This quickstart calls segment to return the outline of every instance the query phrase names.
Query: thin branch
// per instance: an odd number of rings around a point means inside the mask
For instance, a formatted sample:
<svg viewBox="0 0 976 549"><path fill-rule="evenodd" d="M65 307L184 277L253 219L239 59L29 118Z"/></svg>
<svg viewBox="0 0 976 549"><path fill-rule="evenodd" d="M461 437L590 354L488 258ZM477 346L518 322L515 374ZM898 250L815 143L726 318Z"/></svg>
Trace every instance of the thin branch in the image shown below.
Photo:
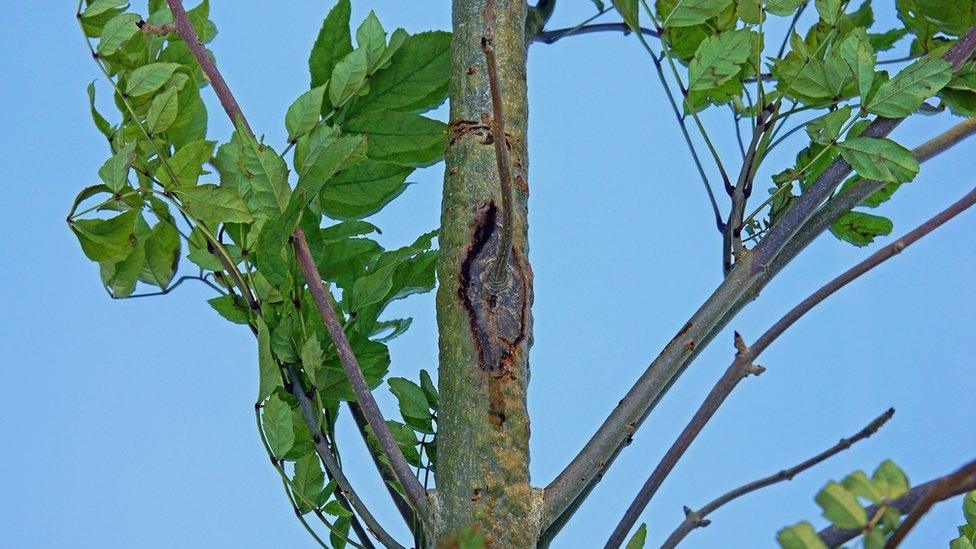
<svg viewBox="0 0 976 549"><path fill-rule="evenodd" d="M933 491L937 490L942 501L976 489L976 461L972 461L962 468L946 476L938 478L917 486L892 502L882 504L902 514L908 514L918 507L922 500ZM822 530L818 534L822 541L829 547L837 547L863 534L863 530L848 530L840 529L835 526L831 526ZM879 510L879 505L873 505L865 509L869 517L873 515ZM968 475L959 475L963 471L968 471Z"/></svg>
<svg viewBox="0 0 976 549"><path fill-rule="evenodd" d="M611 547L618 546L661 485L693 442L741 380L751 374L761 374L763 369L753 364L754 360L772 343L800 318L825 299L851 282L902 251L976 203L976 188L961 199L914 230L879 250L863 261L834 279L813 293L788 312L760 336L752 346L746 346L736 333L737 357L712 389L692 419L678 437L649 477L628 509L607 545Z"/></svg>
<svg viewBox="0 0 976 549"><path fill-rule="evenodd" d="M886 544L886 549L893 549L897 547L930 509L933 505L957 494L960 487L968 487L976 481L976 461L972 461L955 472L938 480L926 493L912 509L905 521L900 524Z"/></svg>
<svg viewBox="0 0 976 549"><path fill-rule="evenodd" d="M166 295L172 292L184 282L188 280L197 280L202 282L222 295L225 295L220 288L205 278L201 276L186 275L179 278L174 283L159 291L137 294L133 294L128 296L120 297L110 294L113 299L122 300L161 296Z"/></svg>
<svg viewBox="0 0 976 549"><path fill-rule="evenodd" d="M731 269L733 256L740 257L743 251L741 239L741 233L746 202L751 194L755 175L764 154L765 145L768 145L769 132L773 129L780 104L778 101L761 110L757 116L752 139L746 151L745 157L736 183L731 192L732 205L726 225L723 237L723 274L727 276Z"/></svg>
<svg viewBox="0 0 976 549"><path fill-rule="evenodd" d="M298 227L292 238L293 245L301 269L308 285L317 309L326 327L359 404L383 451L387 456L394 474L406 493L407 497L420 516L426 516L427 497L423 487L413 474L402 453L392 435L364 377L341 323L337 317L321 277L314 262L303 231Z"/></svg>
<svg viewBox="0 0 976 549"><path fill-rule="evenodd" d="M705 517L727 504L745 495L777 483L791 480L797 475L848 449L854 444L875 434L894 414L894 408L889 408L886 412L874 420L859 432L848 438L843 438L835 445L823 452L793 467L744 485L732 490L708 503L696 512L686 507L685 512L686 518L678 528L670 535L662 546L662 549L670 549L674 547L696 528L708 526L710 522Z"/></svg>
<svg viewBox="0 0 976 549"><path fill-rule="evenodd" d="M369 453L379 474L385 485L395 506L407 525L412 531L417 529L416 520L413 510L402 494L392 487L389 482L397 480L389 465L381 461L378 454L370 449ZM366 429L368 422L360 405L356 402L347 402L348 406L358 430L364 441L367 441L368 433Z"/></svg>
<svg viewBox="0 0 976 549"><path fill-rule="evenodd" d="M494 30L495 10L493 0L489 0L485 12L486 23L481 42L482 50L486 59L487 71L493 114L491 121L491 130L501 190L502 232L499 248L488 281L497 288L505 285L510 255L514 239L514 192L512 184L503 106L494 45Z"/></svg>
<svg viewBox="0 0 976 549"><path fill-rule="evenodd" d="M363 376L344 331L332 307L302 230L297 227L292 238L298 259L319 312L328 331L359 402L397 477L415 508L421 516L426 516L426 494L419 482L412 474L399 448L393 438ZM237 102L222 76L203 46L191 24L180 0L166 0L173 14L177 31L197 60L206 76L210 80L223 108L231 121L242 123L249 133L253 134ZM318 414L311 410L305 415L310 428L318 425ZM309 398L298 390L300 402ZM337 464L334 473L338 482L340 473ZM368 520L367 524L375 533L377 525L370 525ZM327 451L328 459L336 463ZM321 451L320 456L325 462L326 458Z"/></svg>
<svg viewBox="0 0 976 549"><path fill-rule="evenodd" d="M546 44L553 44L559 40L567 37L594 33L611 32L619 32L626 36L634 32L627 24L623 22L618 23L605 23L591 24L574 27L545 31L537 34L532 38L533 42L540 42ZM650 28L640 27L640 32L646 36L659 37L658 32Z"/></svg>
<svg viewBox="0 0 976 549"><path fill-rule="evenodd" d="M348 499L351 508L359 514L372 534L386 547L396 549L405 549L394 538L387 533L365 505L355 491L332 454L331 450L322 433L317 407L301 385L301 378L295 369L289 366L285 368L288 374L284 380L284 387L299 401L299 406L308 425L315 447L320 459L328 472L336 482L344 497Z"/></svg>
<svg viewBox="0 0 976 549"><path fill-rule="evenodd" d="M198 37L190 22L186 12L180 0L166 0L172 13L176 27L178 33L196 59L206 77L211 83L219 101L232 123L236 124L238 120L250 131L250 127L241 109L232 93L208 52Z"/></svg>

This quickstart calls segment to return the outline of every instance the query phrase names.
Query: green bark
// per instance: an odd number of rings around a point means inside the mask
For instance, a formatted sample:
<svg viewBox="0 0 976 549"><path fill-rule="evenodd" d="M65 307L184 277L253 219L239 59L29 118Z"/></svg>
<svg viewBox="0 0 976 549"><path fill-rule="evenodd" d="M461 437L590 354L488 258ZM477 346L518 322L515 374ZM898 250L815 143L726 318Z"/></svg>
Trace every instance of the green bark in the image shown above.
<svg viewBox="0 0 976 549"><path fill-rule="evenodd" d="M532 340L531 323L532 275L527 256L526 53L524 35L526 12L525 0L496 0L495 43L514 188L514 243L508 266L508 285L501 290L493 289L484 282L496 255L502 233L501 190L489 125L492 108L484 54L481 43L485 28L485 0L453 0L452 83L450 93L451 136L447 151L441 225L437 304L440 359L439 382L443 400L439 418L437 489L430 502L435 546L452 546L462 529L475 528L485 535L487 547L534 548L540 532L541 492L529 485L529 419L525 402L529 376L528 353Z"/></svg>

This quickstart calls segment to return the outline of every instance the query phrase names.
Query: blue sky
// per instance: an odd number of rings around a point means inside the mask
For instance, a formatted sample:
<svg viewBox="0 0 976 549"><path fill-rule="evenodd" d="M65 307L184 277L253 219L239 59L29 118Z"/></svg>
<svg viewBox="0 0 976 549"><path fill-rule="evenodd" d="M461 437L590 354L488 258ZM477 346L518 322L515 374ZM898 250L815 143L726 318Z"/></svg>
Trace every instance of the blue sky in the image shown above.
<svg viewBox="0 0 976 549"><path fill-rule="evenodd" d="M75 27L73 3L41 0L8 4L0 42L4 216L0 216L0 293L3 403L0 412L0 525L5 547L312 547L290 510L254 429L251 406L256 389L256 349L249 332L220 319L205 303L207 287L187 285L164 298L111 301L99 286L97 268L85 259L63 220L76 191L93 182L107 151L88 116L84 86L99 76ZM533 45L530 54L530 257L536 277L535 342L531 357L532 475L543 486L569 461L648 363L720 280L720 244L702 190L648 59L635 39L609 34L569 38L554 45ZM972 356L976 356L972 229L976 213L968 212L896 259L856 282L803 319L762 357L768 373L741 384L644 513L654 542L660 542L682 518L681 505L698 506L732 487L799 462L855 432L890 405L898 412L880 434L798 478L742 499L713 515L713 525L690 535L686 547L772 547L776 530L803 518L824 525L812 496L824 483L892 457L917 482L946 473L974 457ZM643 480L732 358L731 328L752 339L806 294L868 253L825 236L784 272L696 362L667 395L554 546L569 548L601 545ZM211 48L252 125L272 143L284 143L284 110L307 86L307 54L330 2L213 1L213 17L221 32ZM901 235L969 190L976 139L925 165L919 178L883 207ZM376 219L388 244L408 243L439 221L441 165L414 174L415 184ZM393 374L415 378L418 369L436 370L436 337L432 294L401 302L390 314L415 316L412 329L392 344ZM449 29L448 1L354 1L354 21L375 9L387 29ZM348 424L343 424L345 460L370 505L392 525L396 519ZM956 502L938 507L910 537L906 547L943 545L963 518ZM911 147L952 124L950 117L942 115L907 122L895 138ZM728 162L737 154L725 111L705 118ZM571 26L594 12L590 1L562 1L551 26ZM231 129L208 92L211 138L225 140ZM878 1L881 19L892 21L889 3ZM392 397L381 388L380 403L392 412ZM787 166L788 155L770 163L777 170ZM97 82L104 102L109 96L104 81Z"/></svg>

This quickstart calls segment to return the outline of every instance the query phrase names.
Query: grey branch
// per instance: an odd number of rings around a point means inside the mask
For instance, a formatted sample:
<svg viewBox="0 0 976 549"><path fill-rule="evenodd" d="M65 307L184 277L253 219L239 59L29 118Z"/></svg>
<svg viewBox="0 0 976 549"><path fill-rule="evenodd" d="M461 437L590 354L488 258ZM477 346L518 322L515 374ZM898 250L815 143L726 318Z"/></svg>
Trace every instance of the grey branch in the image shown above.
<svg viewBox="0 0 976 549"><path fill-rule="evenodd" d="M894 408L889 408L886 412L874 420L859 432L848 438L841 439L838 443L825 451L795 466L749 483L732 490L708 503L697 511L685 508L686 518L682 523L667 539L661 548L672 549L692 531L697 528L707 526L711 521L704 519L710 514L725 505L745 495L777 483L791 480L797 475L840 453L849 448L854 444L875 434L894 414Z"/></svg>

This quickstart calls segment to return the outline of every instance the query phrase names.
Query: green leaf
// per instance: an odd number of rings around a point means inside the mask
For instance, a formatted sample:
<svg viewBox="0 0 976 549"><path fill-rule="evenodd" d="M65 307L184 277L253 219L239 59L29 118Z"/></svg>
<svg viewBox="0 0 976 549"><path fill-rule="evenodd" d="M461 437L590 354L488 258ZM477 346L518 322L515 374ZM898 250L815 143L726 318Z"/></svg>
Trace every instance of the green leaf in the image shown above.
<svg viewBox="0 0 976 549"><path fill-rule="evenodd" d="M811 140L815 143L823 145L828 145L834 143L840 136L842 127L850 118L852 114L852 107L847 105L811 121L807 123L806 130Z"/></svg>
<svg viewBox="0 0 976 549"><path fill-rule="evenodd" d="M215 163L221 175L221 185L234 189L245 201L256 216L273 218L278 216L286 209L292 189L288 186L288 170L285 161L271 148L258 142L245 128L239 127L230 142L220 147Z"/></svg>
<svg viewBox="0 0 976 549"><path fill-rule="evenodd" d="M738 75L743 65L756 50L759 42L759 34L753 31L745 29L740 29L707 38L702 42L689 66L688 87L690 91L703 90L718 87Z"/></svg>
<svg viewBox="0 0 976 549"><path fill-rule="evenodd" d="M976 491L972 491L965 495L963 499L963 508L964 516L968 524L971 528L976 529Z"/></svg>
<svg viewBox="0 0 976 549"><path fill-rule="evenodd" d="M139 97L154 92L163 86L182 65L175 63L151 63L151 64L140 66L133 70L127 79L125 91L126 95L133 97Z"/></svg>
<svg viewBox="0 0 976 549"><path fill-rule="evenodd" d="M243 199L235 192L230 189L211 184L205 184L192 187L177 187L172 192L180 199L192 217L211 223L223 223L227 222L240 223L246 223L253 220L251 213Z"/></svg>
<svg viewBox="0 0 976 549"><path fill-rule="evenodd" d="M880 503L885 497L884 493L861 471L856 471L843 479L842 483L844 487L857 496L864 498L874 503Z"/></svg>
<svg viewBox="0 0 976 549"><path fill-rule="evenodd" d="M375 270L356 280L353 288L351 301L353 310L362 310L371 305L382 302L392 288L393 276L395 265L389 265L385 267Z"/></svg>
<svg viewBox="0 0 976 549"><path fill-rule="evenodd" d="M952 76L952 65L943 59L927 57L916 61L882 84L865 108L872 113L893 118L906 117L916 110L926 99L934 95L948 83Z"/></svg>
<svg viewBox="0 0 976 549"><path fill-rule="evenodd" d="M101 263L101 275L104 282L113 296L117 298L125 298L133 293L145 259L145 247L141 243L136 245L126 258L116 263Z"/></svg>
<svg viewBox="0 0 976 549"><path fill-rule="evenodd" d="M276 394L272 394L263 408L262 419L262 424L265 435L274 455L280 459L287 453L294 443L293 421L291 408Z"/></svg>
<svg viewBox="0 0 976 549"><path fill-rule="evenodd" d="M431 417L428 400L425 393L420 386L409 380L404 378L395 377L387 380L391 391L397 398L399 405L400 412L404 418L428 419Z"/></svg>
<svg viewBox="0 0 976 549"><path fill-rule="evenodd" d="M348 135L336 138L311 139L308 153L303 160L297 188L303 192L306 203L321 191L322 187L328 183L339 170L353 166L364 160L366 151L366 139L360 135Z"/></svg>
<svg viewBox="0 0 976 549"><path fill-rule="evenodd" d="M336 219L352 219L365 217L377 212L406 188L406 178L414 169L390 163L367 160L339 173L326 184L319 195L319 204L322 212Z"/></svg>
<svg viewBox="0 0 976 549"><path fill-rule="evenodd" d="M146 264L143 272L154 284L163 289L167 288L178 268L181 246L180 235L174 226L169 221L161 221L153 227L152 231L145 240Z"/></svg>
<svg viewBox="0 0 976 549"><path fill-rule="evenodd" d="M858 28L849 35L839 46L840 56L844 61L857 83L858 95L862 98L862 102L868 97L874 84L876 59L869 41L862 28Z"/></svg>
<svg viewBox="0 0 976 549"><path fill-rule="evenodd" d="M420 373L421 387L427 399L428 404L430 408L436 411L439 410L439 395L437 389L432 380L429 374L426 370L422 369Z"/></svg>
<svg viewBox="0 0 976 549"><path fill-rule="evenodd" d="M301 136L310 132L319 121L326 86L322 85L311 89L300 96L287 110L285 121L289 142L294 142Z"/></svg>
<svg viewBox="0 0 976 549"><path fill-rule="evenodd" d="M364 50L354 50L341 59L335 66L329 84L329 98L332 105L336 107L343 105L361 90L365 84L368 71L368 61Z"/></svg>
<svg viewBox="0 0 976 549"><path fill-rule="evenodd" d="M89 107L91 116L96 127L106 138L110 139L114 136L115 132L112 126L98 111L95 106L95 90L94 81L87 86L87 92L89 99Z"/></svg>
<svg viewBox="0 0 976 549"><path fill-rule="evenodd" d="M830 232L840 239L860 247L866 246L874 242L875 237L885 236L891 233L893 229L893 223L887 218L853 210L844 214L831 225Z"/></svg>
<svg viewBox="0 0 976 549"><path fill-rule="evenodd" d="M823 510L823 515L833 524L842 529L859 529L868 523L868 518L864 509L858 502L855 497L840 484L831 481L827 486L818 493L815 499L818 504Z"/></svg>
<svg viewBox="0 0 976 549"><path fill-rule="evenodd" d="M368 138L368 157L407 166L428 166L442 159L446 140L446 125L442 122L411 113L405 113L394 111L377 111L359 115L348 119L343 125L344 131L366 134Z"/></svg>
<svg viewBox="0 0 976 549"><path fill-rule="evenodd" d="M377 72L370 80L369 92L358 99L349 117L368 112L390 110L409 112L420 112L428 110L442 103L445 99L450 78L450 33L439 31L421 33L408 37L392 57L390 66Z"/></svg>
<svg viewBox="0 0 976 549"><path fill-rule="evenodd" d="M300 351L300 356L303 368L310 379L316 379L316 374L322 363L324 354L318 339L314 334L307 338Z"/></svg>
<svg viewBox="0 0 976 549"><path fill-rule="evenodd" d="M232 294L209 299L207 302L219 315L233 323L245 325L249 323L250 319L250 313L247 304L239 297Z"/></svg>
<svg viewBox="0 0 976 549"><path fill-rule="evenodd" d="M863 542L864 546L864 549L884 549L887 541L884 532L879 529L873 529L865 533Z"/></svg>
<svg viewBox="0 0 976 549"><path fill-rule="evenodd" d="M348 517L352 516L352 513L341 505L337 500L333 500L327 503L323 508L323 511L327 514L338 517Z"/></svg>
<svg viewBox="0 0 976 549"><path fill-rule="evenodd" d="M875 485L884 490L885 496L889 501L895 499L909 491L909 482L903 471L891 460L884 460L875 471L872 476Z"/></svg>
<svg viewBox="0 0 976 549"><path fill-rule="evenodd" d="M826 545L819 537L809 522L802 522L793 526L780 530L777 535L777 540L781 549L827 549Z"/></svg>
<svg viewBox="0 0 976 549"><path fill-rule="evenodd" d="M639 6L637 0L613 0L612 2L614 7L620 14L626 24L634 31L639 31Z"/></svg>
<svg viewBox="0 0 976 549"><path fill-rule="evenodd" d="M122 260L130 254L137 241L135 234L135 222L140 212L132 210L124 212L110 219L88 219L71 221L70 226L78 239L86 256L93 261L100 262L114 262Z"/></svg>
<svg viewBox="0 0 976 549"><path fill-rule="evenodd" d="M386 32L372 9L368 15L358 28L356 33L357 49L364 50L367 61L369 72L371 73L380 66L386 45Z"/></svg>
<svg viewBox="0 0 976 549"><path fill-rule="evenodd" d="M324 487L325 476L321 468L317 454L313 452L305 455L296 461L292 484L300 510L304 513L310 512L317 507L316 501L317 497Z"/></svg>
<svg viewBox="0 0 976 549"><path fill-rule="evenodd" d="M130 39L140 32L136 24L140 19L140 15L133 13L124 13L114 17L107 22L102 30L97 48L97 54L101 57L109 56L117 51Z"/></svg>
<svg viewBox="0 0 976 549"><path fill-rule="evenodd" d="M258 345L259 379L259 390L256 402L260 403L270 396L276 387L281 386L281 376L271 348L271 338L269 329L262 318L260 316L256 317Z"/></svg>
<svg viewBox="0 0 976 549"><path fill-rule="evenodd" d="M156 170L156 177L169 190L180 187L190 187L196 184L199 177L204 172L203 165L211 159L215 143L207 140L198 140L185 145ZM176 181L172 181L175 175Z"/></svg>
<svg viewBox="0 0 976 549"><path fill-rule="evenodd" d="M353 50L349 28L351 7L349 0L338 0L325 19L311 52L309 60L309 67L311 78L311 87L315 88L323 85L329 80L337 62Z"/></svg>
<svg viewBox="0 0 976 549"><path fill-rule="evenodd" d="M81 18L89 19L97 16L114 9L122 7L128 4L128 0L95 0L88 3L87 7L81 14Z"/></svg>
<svg viewBox="0 0 976 549"><path fill-rule="evenodd" d="M949 549L973 549L974 545L971 541L965 537L960 536L960 537L950 541L949 545Z"/></svg>
<svg viewBox="0 0 976 549"><path fill-rule="evenodd" d="M815 5L820 18L828 25L832 26L837 23L841 13L842 1L840 0L815 0Z"/></svg>
<svg viewBox="0 0 976 549"><path fill-rule="evenodd" d="M128 185L128 175L131 167L136 158L134 143L129 143L120 150L105 162L99 170L99 175L105 185L115 193L119 192Z"/></svg>
<svg viewBox="0 0 976 549"><path fill-rule="evenodd" d="M881 139L866 137L855 137L838 144L842 156L857 172L862 177L868 179L896 183L910 182L918 173L920 168L918 162L909 150L886 138Z"/></svg>
<svg viewBox="0 0 976 549"><path fill-rule="evenodd" d="M635 533L627 543L626 549L643 549L646 543L647 531L647 527L646 523L642 523Z"/></svg>
<svg viewBox="0 0 976 549"><path fill-rule="evenodd" d="M732 0L659 0L658 5L659 17L663 18L662 26L666 28L691 26L703 23L709 19L716 16L732 4Z"/></svg>
<svg viewBox="0 0 976 549"><path fill-rule="evenodd" d="M808 0L767 0L765 3L765 11L774 15L781 16L792 15L798 9L801 4L805 4Z"/></svg>
<svg viewBox="0 0 976 549"><path fill-rule="evenodd" d="M170 87L156 96L151 103L146 118L147 131L151 134L157 134L166 130L177 119L179 101L178 94L178 90L174 87Z"/></svg>

